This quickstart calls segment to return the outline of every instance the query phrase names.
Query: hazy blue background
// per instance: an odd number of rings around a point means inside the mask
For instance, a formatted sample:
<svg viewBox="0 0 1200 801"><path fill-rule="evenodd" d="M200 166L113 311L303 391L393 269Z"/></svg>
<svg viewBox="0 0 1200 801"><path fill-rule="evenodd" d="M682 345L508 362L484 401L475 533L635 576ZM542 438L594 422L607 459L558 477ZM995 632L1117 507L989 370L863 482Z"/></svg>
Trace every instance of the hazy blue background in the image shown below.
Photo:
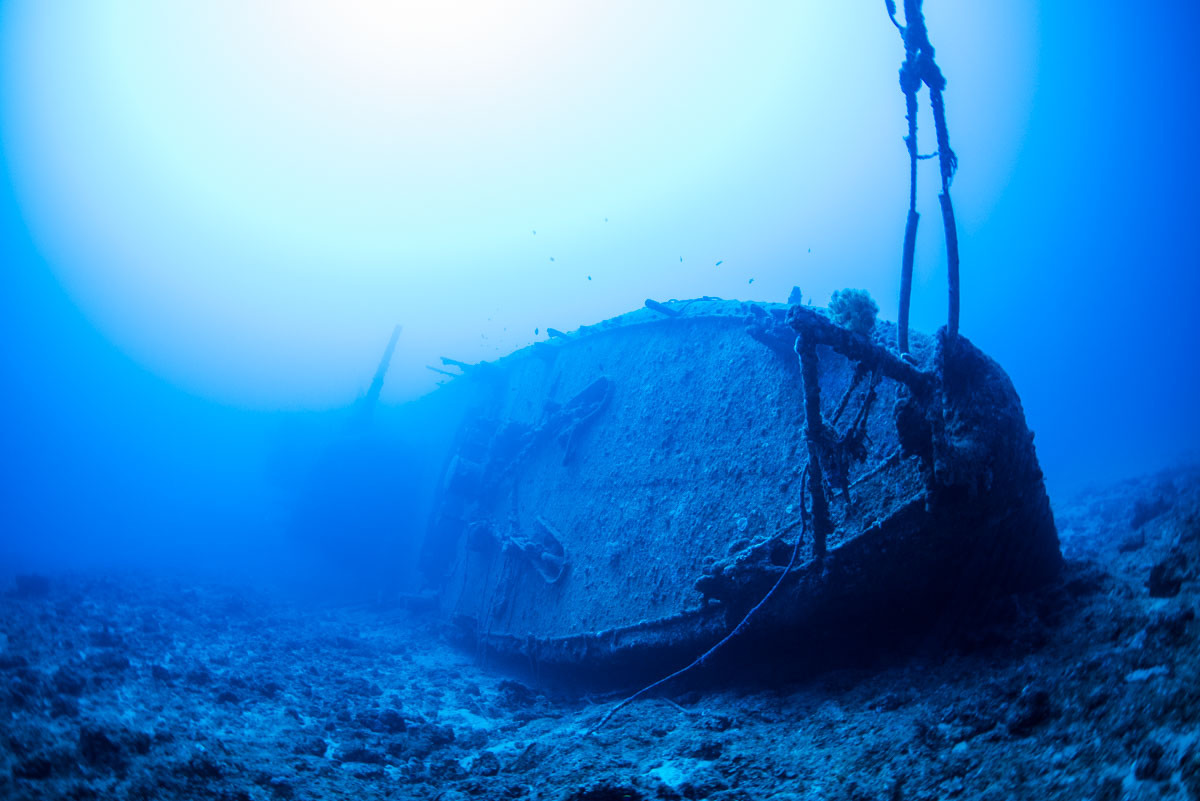
<svg viewBox="0 0 1200 801"><path fill-rule="evenodd" d="M893 318L907 186L903 107L896 76L903 48L880 2L756 3L212 2L208 3L0 0L0 237L3 398L0 563L13 569L93 561L278 566L297 488L368 383L393 323L405 325L384 397L395 404L431 388L436 357L492 358L534 340L534 328L574 328L639 306L643 299L705 295L783 301L794 283L821 304L841 286L867 287ZM954 189L963 253L963 332L1006 366L1022 395L1053 495L1194 456L1200 440L1196 299L1200 289L1197 178L1200 10L1186 2L1116 3L926 0L926 18L945 75L951 138L962 164ZM944 255L937 220L935 165L924 163L914 324L930 331L944 321ZM926 106L921 151L934 151Z"/></svg>

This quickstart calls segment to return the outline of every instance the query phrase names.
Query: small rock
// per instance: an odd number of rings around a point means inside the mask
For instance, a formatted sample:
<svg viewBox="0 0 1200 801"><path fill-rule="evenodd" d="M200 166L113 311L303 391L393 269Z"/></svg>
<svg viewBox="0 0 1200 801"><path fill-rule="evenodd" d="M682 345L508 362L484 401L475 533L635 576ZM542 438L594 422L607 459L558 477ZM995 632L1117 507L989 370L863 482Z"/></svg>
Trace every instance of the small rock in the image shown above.
<svg viewBox="0 0 1200 801"><path fill-rule="evenodd" d="M118 737L113 737L103 730L93 727L84 727L80 733L78 743L78 751L81 758L91 766L116 772L122 771L127 765L128 761Z"/></svg>
<svg viewBox="0 0 1200 801"><path fill-rule="evenodd" d="M1135 530L1140 529L1144 524L1166 512L1171 507L1171 501L1166 494L1158 496L1151 500L1143 498L1136 501L1129 525Z"/></svg>
<svg viewBox="0 0 1200 801"><path fill-rule="evenodd" d="M296 754L320 757L324 757L328 748L327 742L322 738L315 736L308 736L300 739L293 747L292 752Z"/></svg>
<svg viewBox="0 0 1200 801"><path fill-rule="evenodd" d="M9 654L0 654L0 670L13 670L28 667L28 661L25 657L18 654Z"/></svg>
<svg viewBox="0 0 1200 801"><path fill-rule="evenodd" d="M43 688L36 675L32 671L22 670L17 675L10 679L8 688L9 703L18 708L25 708L31 706L37 702L41 696Z"/></svg>
<svg viewBox="0 0 1200 801"><path fill-rule="evenodd" d="M1050 693L1044 688L1033 684L1025 687L1018 699L1008 721L1008 727L1010 732L1018 736L1024 736L1030 734L1036 728L1050 719L1053 715Z"/></svg>
<svg viewBox="0 0 1200 801"><path fill-rule="evenodd" d="M1158 781L1163 781L1170 778L1171 770L1163 761L1165 750L1161 744L1149 739L1141 748L1134 769L1135 777L1142 780L1152 779Z"/></svg>
<svg viewBox="0 0 1200 801"><path fill-rule="evenodd" d="M197 667L187 673L185 679L188 683L197 686L205 686L212 682L212 675L205 667Z"/></svg>
<svg viewBox="0 0 1200 801"><path fill-rule="evenodd" d="M894 711L900 708L906 704L906 700L897 693L888 691L881 696L875 701L875 709L879 711Z"/></svg>
<svg viewBox="0 0 1200 801"><path fill-rule="evenodd" d="M1196 753L1196 746L1194 746L1184 756L1181 760L1180 766L1181 780L1188 792L1190 798L1200 799L1200 753Z"/></svg>
<svg viewBox="0 0 1200 801"><path fill-rule="evenodd" d="M438 792L437 801L470 801L474 794L467 794L455 789L449 789ZM515 794L511 797L518 797Z"/></svg>
<svg viewBox="0 0 1200 801"><path fill-rule="evenodd" d="M701 726L705 729L712 731L723 732L728 730L734 725L734 721L729 715L706 715L701 721Z"/></svg>
<svg viewBox="0 0 1200 801"><path fill-rule="evenodd" d="M117 648L124 645L122 637L111 628L113 627L105 625L100 631L94 631L89 634L89 642L94 646L104 648Z"/></svg>
<svg viewBox="0 0 1200 801"><path fill-rule="evenodd" d="M381 765L385 763L385 759L384 755L360 746L348 749L340 755L340 760L343 762L364 764Z"/></svg>
<svg viewBox="0 0 1200 801"><path fill-rule="evenodd" d="M1139 669L1132 671L1125 676L1125 681L1129 683L1135 683L1149 680L1149 679L1168 676L1170 672L1168 668L1164 666L1155 666L1150 668Z"/></svg>
<svg viewBox="0 0 1200 801"><path fill-rule="evenodd" d="M444 758L437 761L430 766L430 775L435 779L440 782L461 780L467 776L467 772L458 760L451 758Z"/></svg>
<svg viewBox="0 0 1200 801"><path fill-rule="evenodd" d="M36 755L20 761L11 771L14 778L30 780L44 780L49 778L53 771L53 762L44 756Z"/></svg>
<svg viewBox="0 0 1200 801"><path fill-rule="evenodd" d="M51 707L50 709L52 717L69 717L74 718L79 716L79 703L74 697L66 696L57 696L51 700Z"/></svg>
<svg viewBox="0 0 1200 801"><path fill-rule="evenodd" d="M515 773L523 773L536 768L548 756L551 749L547 746L543 746L536 742L531 743L507 766L506 770Z"/></svg>
<svg viewBox="0 0 1200 801"><path fill-rule="evenodd" d="M293 798L295 794L295 788L293 784L286 779L278 777L273 777L267 782L267 787L275 797L285 799Z"/></svg>
<svg viewBox="0 0 1200 801"><path fill-rule="evenodd" d="M1169 645L1175 645L1182 639L1186 633L1188 623L1195 619L1195 610L1189 607L1176 609L1157 615L1147 628L1149 634L1153 634L1158 642Z"/></svg>
<svg viewBox="0 0 1200 801"><path fill-rule="evenodd" d="M383 779L385 775L382 766L373 764L357 763L345 763L342 770L349 775L362 781L372 781Z"/></svg>
<svg viewBox="0 0 1200 801"><path fill-rule="evenodd" d="M130 668L130 663L127 657L115 650L104 650L89 656L85 661L86 667L96 673L115 674L120 673Z"/></svg>
<svg viewBox="0 0 1200 801"><path fill-rule="evenodd" d="M77 671L67 666L59 668L53 676L52 682L56 690L61 694L74 697L80 696L86 687L86 678Z"/></svg>
<svg viewBox="0 0 1200 801"><path fill-rule="evenodd" d="M376 684L358 676L354 676L345 682L345 692L350 695L366 697L373 697L381 696L383 692L382 688Z"/></svg>
<svg viewBox="0 0 1200 801"><path fill-rule="evenodd" d="M515 681L509 680L500 681L499 689L502 701L506 707L518 707L531 705L536 701L537 695L532 689Z"/></svg>
<svg viewBox="0 0 1200 801"><path fill-rule="evenodd" d="M393 734L401 733L407 730L407 721L401 713L394 709L385 709L378 715L378 722L382 731Z"/></svg>
<svg viewBox="0 0 1200 801"><path fill-rule="evenodd" d="M1124 795L1124 784L1121 778L1117 776L1107 776L1100 783L1095 794L1096 801L1119 801Z"/></svg>
<svg viewBox="0 0 1200 801"><path fill-rule="evenodd" d="M498 758L492 751L482 751L475 759L472 764L471 772L483 776L493 776L499 773L501 766Z"/></svg>
<svg viewBox="0 0 1200 801"><path fill-rule="evenodd" d="M691 756L701 760L714 761L721 757L723 750L723 744L718 740L714 738L702 738L691 752Z"/></svg>
<svg viewBox="0 0 1200 801"><path fill-rule="evenodd" d="M1186 576L1186 559L1181 553L1173 553L1154 565L1151 569L1147 584L1150 596L1158 598L1167 598L1176 596L1180 591L1183 581Z"/></svg>
<svg viewBox="0 0 1200 801"><path fill-rule="evenodd" d="M1111 690L1106 686L1103 686L1095 688L1089 692L1084 702L1086 710L1093 711L1107 704L1110 700L1112 696Z"/></svg>
<svg viewBox="0 0 1200 801"><path fill-rule="evenodd" d="M1118 546L1119 553L1130 553L1139 550L1144 547L1146 541L1144 532L1139 532L1123 540Z"/></svg>
<svg viewBox="0 0 1200 801"><path fill-rule="evenodd" d="M178 773L190 779L198 781L210 781L221 779L224 773L220 765L204 754L196 754L187 762L181 765L176 769Z"/></svg>
<svg viewBox="0 0 1200 801"><path fill-rule="evenodd" d="M599 783L576 791L567 797L567 801L643 801L646 797L634 787Z"/></svg>

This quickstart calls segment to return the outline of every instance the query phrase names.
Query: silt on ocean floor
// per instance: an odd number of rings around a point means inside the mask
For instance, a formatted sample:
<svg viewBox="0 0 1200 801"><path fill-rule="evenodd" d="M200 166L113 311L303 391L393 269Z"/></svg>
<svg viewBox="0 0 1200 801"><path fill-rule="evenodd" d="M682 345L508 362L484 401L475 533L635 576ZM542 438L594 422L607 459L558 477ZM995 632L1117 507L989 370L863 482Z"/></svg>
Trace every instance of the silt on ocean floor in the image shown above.
<svg viewBox="0 0 1200 801"><path fill-rule="evenodd" d="M480 660L430 617L396 608L297 605L254 588L135 573L22 576L0 599L0 667L4 680L0 796L13 799L90 798L302 799L306 798L523 799L727 799L1200 799L1200 625L1196 620L1200 555L1200 469L1181 469L1092 491L1055 506L1066 563L1059 580L1035 592L1003 596L968 622L944 617L911 647L877 654L870 662L773 682L666 687L621 709L601 731L586 735L621 696L539 685L534 676Z"/></svg>

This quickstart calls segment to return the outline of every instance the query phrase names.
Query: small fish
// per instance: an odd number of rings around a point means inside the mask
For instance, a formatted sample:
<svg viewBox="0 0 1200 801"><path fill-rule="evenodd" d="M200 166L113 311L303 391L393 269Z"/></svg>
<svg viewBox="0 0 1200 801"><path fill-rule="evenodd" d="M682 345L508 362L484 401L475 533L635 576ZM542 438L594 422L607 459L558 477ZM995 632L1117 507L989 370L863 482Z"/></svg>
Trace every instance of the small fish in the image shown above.
<svg viewBox="0 0 1200 801"><path fill-rule="evenodd" d="M551 257L549 258L550 262L554 262L555 260L555 258L553 257Z"/></svg>
<svg viewBox="0 0 1200 801"><path fill-rule="evenodd" d="M720 266L723 262L723 260L720 260L716 262L715 266Z"/></svg>
<svg viewBox="0 0 1200 801"><path fill-rule="evenodd" d="M587 276L587 280L590 281L592 280L592 276L588 275L590 276Z"/></svg>
<svg viewBox="0 0 1200 801"><path fill-rule="evenodd" d="M754 278L750 278L748 283L751 284L753 284L755 279Z"/></svg>
<svg viewBox="0 0 1200 801"><path fill-rule="evenodd" d="M535 336L541 335L540 334L540 328L535 328Z"/></svg>
<svg viewBox="0 0 1200 801"><path fill-rule="evenodd" d="M532 234L535 235L537 234L537 232L536 230L532 230Z"/></svg>
<svg viewBox="0 0 1200 801"><path fill-rule="evenodd" d="M679 258L680 263L684 262L683 261L683 257L681 255Z"/></svg>
<svg viewBox="0 0 1200 801"><path fill-rule="evenodd" d="M604 221L606 224L609 220L609 218L605 217L604 220Z"/></svg>

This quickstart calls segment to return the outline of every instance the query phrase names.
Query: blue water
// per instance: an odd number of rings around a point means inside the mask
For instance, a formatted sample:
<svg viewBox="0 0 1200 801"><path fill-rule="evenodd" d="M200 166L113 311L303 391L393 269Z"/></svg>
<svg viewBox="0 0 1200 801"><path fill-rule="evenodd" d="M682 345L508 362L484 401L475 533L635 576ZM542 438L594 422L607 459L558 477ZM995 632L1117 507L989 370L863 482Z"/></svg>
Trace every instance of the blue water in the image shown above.
<svg viewBox="0 0 1200 801"><path fill-rule="evenodd" d="M442 618L411 617L420 551L455 412L412 403L446 381L440 356L475 364L660 300L710 295L781 304L798 285L805 301L823 307L835 290L864 287L895 320L908 183L899 40L880 4L653 5L472 5L351 3L331 14L315 4L132 8L99 1L75 15L27 0L0 0L0 671L4 671L1 792L23 797L337 797L356 788L384 798L409 781L416 797L452 799L479 793L574 799L741 797L740 788L786 787L786 798L899 798L907 776L930 797L1008 797L980 794L989 765L1078 770L1054 798L1116 798L1145 782L1200 792L1200 754L1188 738L1195 672L1195 475L1173 472L1073 501L1079 491L1200 461L1200 150L1200 7L1186 2L926 4L927 23L944 73L962 260L962 333L1005 368L1019 393L1067 554L1069 579L1033 599L1003 600L965 638L964 661L927 646L916 671L862 672L772 694L639 697L599 740L583 738L617 696L542 694L533 658L517 683L481 653L448 647ZM946 321L946 279L934 160L922 161L912 327L930 334ZM394 324L403 328L377 405L366 394ZM927 93L921 92L920 152L935 150ZM640 672L664 677L699 655L689 651ZM902 768L868 771L880 753ZM573 796L596 768L605 781Z"/></svg>
<svg viewBox="0 0 1200 801"><path fill-rule="evenodd" d="M971 174L992 170L990 154L966 135L992 100L970 97L957 74L1002 73L1011 65L971 63L968 45L938 32L938 6L927 11L950 86L947 93L951 135L961 159L957 196L963 252L963 332L1005 366L1020 392L1052 495L1153 469L1194 455L1200 440L1200 382L1194 314L1200 291L1200 237L1195 228L1200 161L1193 146L1200 131L1200 57L1188 38L1199 12L1184 3L1159 3L1126 15L1106 7L1061 2L1034 8L1021 35L1033 44L1023 63L1033 70L1028 108L1016 106L1014 155L985 218L972 208ZM43 230L31 230L25 204L38 188L14 182L14 152L6 147L2 205L3 445L0 560L10 571L85 563L187 562L222 566L264 559L283 535L303 460L315 461L369 379L390 326L376 326L331 373L324 354L312 355L313 374L329 378L315 403L302 367L313 344L303 336L240 370L272 377L270 398L254 403L238 402L237 375L218 385L185 378L186 362L164 371L161 358L140 361L129 341L112 342L113 321L100 325L94 303L84 310L59 280L64 270L106 280L104 264L53 246ZM568 329L637 307L643 297L721 294L781 302L796 283L821 305L821 287L866 286L881 301L884 316L892 318L904 196L871 199L887 216L865 219L854 216L855 197L839 200L847 228L815 267L789 267L792 231L779 227L779 247L730 238L716 258L679 260L681 228L656 236L626 219L616 252L642 257L641 281L622 275L617 293L590 301L586 286L560 286L536 273L516 273L496 311ZM913 321L927 331L943 322L942 259L934 191L922 185L923 224ZM423 342L414 360L393 366L385 401L394 404L425 391L434 376L422 368L442 354L474 361L500 354L455 342ZM885 77L890 148L883 159L890 187L903 188L902 101L892 74L900 42L886 28ZM441 291L429 299L453 331L501 339L510 335L476 312L478 304ZM210 320L208 361L232 361L255 341L229 342L218 315ZM123 312L151 339L172 336L173 322L134 307ZM860 240L873 241L887 262L861 268L838 260L837 248L853 251ZM40 80L16 67L16 40L4 80L25 90ZM728 164L684 163L681 168L727 176L738 160L727 150ZM337 319L313 321L318 336L337 337ZM133 225L109 234L135 240L152 232ZM480 243L446 239L448 257ZM607 266L590 262L582 271L604 283ZM753 262L734 278L718 274L739 260ZM836 130L837 120L817 117L810 124ZM9 25L28 8L10 3ZM64 237L83 221L64 216ZM415 327L401 341L432 336ZM204 352L204 340L177 357ZM931 126L924 126L922 150L932 140ZM507 349L533 338L532 327ZM621 196L615 182L600 194ZM817 151L788 159L822 158Z"/></svg>

